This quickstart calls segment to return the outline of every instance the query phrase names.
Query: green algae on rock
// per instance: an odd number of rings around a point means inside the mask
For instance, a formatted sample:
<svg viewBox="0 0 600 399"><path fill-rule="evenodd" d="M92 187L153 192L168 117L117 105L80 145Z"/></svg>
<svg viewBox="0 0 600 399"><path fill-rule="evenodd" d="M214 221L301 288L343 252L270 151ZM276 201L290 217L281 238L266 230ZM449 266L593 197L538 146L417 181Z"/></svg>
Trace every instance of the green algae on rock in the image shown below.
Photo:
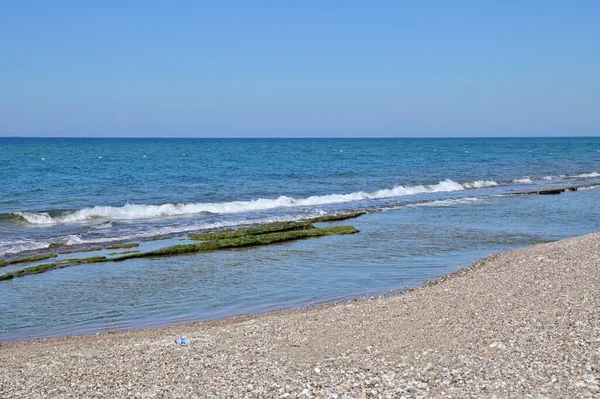
<svg viewBox="0 0 600 399"><path fill-rule="evenodd" d="M125 249L132 248L140 246L139 245L139 243L121 243L123 244L119 244L111 245L104 248L108 250Z"/></svg>
<svg viewBox="0 0 600 399"><path fill-rule="evenodd" d="M301 230L294 230L261 234L249 234L238 236L233 235L226 238L208 240L200 243L186 244L177 245L153 251L122 256L111 260L120 261L136 258L172 256L185 254L246 247L266 245L282 242L296 240L313 237L319 237L331 235L353 234L359 231L351 226L336 226L328 228L312 228Z"/></svg>
<svg viewBox="0 0 600 399"><path fill-rule="evenodd" d="M228 238L235 238L250 235L258 235L265 234L298 230L305 230L315 227L309 222L294 222L287 221L283 222L275 222L248 228L240 228L236 230L230 229L201 234L189 234L187 238L198 241L207 241L218 240Z"/></svg>
<svg viewBox="0 0 600 399"><path fill-rule="evenodd" d="M57 257L57 255L55 254L48 254L46 255L41 255L28 257L24 258L20 258L2 261L0 261L0 267L2 267L13 264L22 263L28 263Z"/></svg>
<svg viewBox="0 0 600 399"><path fill-rule="evenodd" d="M310 229L314 228L313 223L340 221L365 215L367 212L361 211L359 212L335 214L316 217L301 221L290 221L274 222L261 225L244 228L240 228L236 230L232 229L226 229L209 233L193 234L188 234L189 239L197 241L208 241L240 237L248 235L259 235L271 233Z"/></svg>
<svg viewBox="0 0 600 399"><path fill-rule="evenodd" d="M364 211L359 211L359 212L335 214L322 216L317 217L306 220L311 223L326 222L338 221L345 220L359 217L368 213Z"/></svg>
<svg viewBox="0 0 600 399"><path fill-rule="evenodd" d="M0 281L4 280L8 280L17 277L21 277L25 275L29 275L42 273L48 271L83 264L106 262L108 259L102 255L101 257L95 257L80 259L71 259L58 261L54 263L49 263L31 267L5 274L0 276Z"/></svg>
<svg viewBox="0 0 600 399"><path fill-rule="evenodd" d="M110 256L123 255L133 253L137 253L142 251L139 250L128 250L130 251L114 252L108 253L105 255Z"/></svg>
<svg viewBox="0 0 600 399"><path fill-rule="evenodd" d="M230 249L260 246L315 237L350 234L359 233L357 229L351 226L336 226L325 228L314 227L311 222L279 222L234 230L226 230L203 234L190 234L190 238L202 241L190 244L182 244L147 252L127 251L119 253L123 256L111 257L101 256L79 259L64 259L56 262L39 265L0 275L0 281L33 274L37 274L52 270L88 263L115 262L138 258L175 256L179 255ZM57 255L51 255L46 257L39 257L33 260L46 259Z"/></svg>

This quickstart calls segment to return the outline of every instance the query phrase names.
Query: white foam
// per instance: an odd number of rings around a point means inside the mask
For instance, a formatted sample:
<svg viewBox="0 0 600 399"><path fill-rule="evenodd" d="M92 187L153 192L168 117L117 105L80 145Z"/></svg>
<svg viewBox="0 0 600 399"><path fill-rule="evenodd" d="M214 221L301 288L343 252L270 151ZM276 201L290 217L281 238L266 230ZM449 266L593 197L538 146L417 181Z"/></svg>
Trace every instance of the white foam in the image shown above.
<svg viewBox="0 0 600 399"><path fill-rule="evenodd" d="M523 184L531 184L532 182L533 181L529 178L525 177L526 178L518 179L513 180L513 182Z"/></svg>
<svg viewBox="0 0 600 399"><path fill-rule="evenodd" d="M85 243L85 241L77 235L69 235L60 240L66 245L73 245Z"/></svg>
<svg viewBox="0 0 600 399"><path fill-rule="evenodd" d="M36 241L31 241L21 240L23 241L18 241L7 243L8 248L4 249L5 250L0 249L0 255L13 254L32 250L49 248L50 243L41 241L42 242Z"/></svg>
<svg viewBox="0 0 600 399"><path fill-rule="evenodd" d="M471 203L480 201L480 199L475 197L468 197L466 198L448 199L442 200L438 200L427 202L405 205L408 207L440 207L438 206L444 207L457 205Z"/></svg>
<svg viewBox="0 0 600 399"><path fill-rule="evenodd" d="M111 228L115 225L114 224L112 221L108 221L100 224L94 225L89 226L90 229L98 230L102 230Z"/></svg>
<svg viewBox="0 0 600 399"><path fill-rule="evenodd" d="M36 225L49 225L56 224L55 219L47 213L43 212L38 213L32 212L15 212L14 214L20 216L25 219L28 223Z"/></svg>
<svg viewBox="0 0 600 399"><path fill-rule="evenodd" d="M596 172L592 172L590 173L586 173L580 174L574 177L585 178L589 178L600 177L600 173Z"/></svg>
<svg viewBox="0 0 600 399"><path fill-rule="evenodd" d="M551 176L546 176L541 178L544 180L553 180L553 177Z"/></svg>
<svg viewBox="0 0 600 399"><path fill-rule="evenodd" d="M498 185L498 183L494 181L488 180L480 180L470 183L465 183L462 185L466 188L482 188L496 186Z"/></svg>
<svg viewBox="0 0 600 399"><path fill-rule="evenodd" d="M461 184L448 179L432 185L402 186L370 192L355 192L347 194L332 194L296 199L291 197L283 196L273 199L263 199L217 203L168 204L156 205L145 205L127 204L121 207L101 206L86 208L64 215L53 217L46 213L16 212L32 225L50 225L78 223L95 220L138 220L190 215L203 213L224 214L232 214L278 208L292 207L313 206L358 201L382 199L401 196L429 193L448 192L493 186L498 184L493 181L478 181Z"/></svg>

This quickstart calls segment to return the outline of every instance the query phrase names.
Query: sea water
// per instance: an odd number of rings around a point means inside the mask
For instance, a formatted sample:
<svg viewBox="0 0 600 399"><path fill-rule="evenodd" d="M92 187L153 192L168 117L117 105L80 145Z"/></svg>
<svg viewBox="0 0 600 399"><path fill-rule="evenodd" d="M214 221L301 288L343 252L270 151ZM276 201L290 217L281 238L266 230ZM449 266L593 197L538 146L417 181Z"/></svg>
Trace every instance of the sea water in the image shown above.
<svg viewBox="0 0 600 399"><path fill-rule="evenodd" d="M470 139L65 139L1 138L0 143L0 260L18 257L53 246L76 248L124 241L139 242L144 250L185 242L188 232L362 210L369 214L341 223L356 226L361 233L350 236L335 236L257 248L157 259L144 259L77 266L0 282L0 340L15 340L58 335L107 331L262 312L390 293L455 270L491 253L600 230L600 188L600 138ZM577 186L580 190L551 196L517 195L513 193ZM21 264L0 268L0 274L31 265Z"/></svg>

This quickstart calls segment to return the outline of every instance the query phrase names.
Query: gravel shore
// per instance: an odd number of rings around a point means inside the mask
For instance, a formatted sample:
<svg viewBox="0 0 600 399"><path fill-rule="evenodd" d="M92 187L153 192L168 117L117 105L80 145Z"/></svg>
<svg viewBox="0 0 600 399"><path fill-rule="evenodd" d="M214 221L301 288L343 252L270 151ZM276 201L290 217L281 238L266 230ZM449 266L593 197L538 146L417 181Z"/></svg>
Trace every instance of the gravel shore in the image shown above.
<svg viewBox="0 0 600 399"><path fill-rule="evenodd" d="M224 398L229 397L278 398L525 397L600 397L600 232L585 236L494 255L431 285L392 297L234 319L88 336L67 337L0 345L0 398ZM175 345L172 340L183 335L192 342L188 345Z"/></svg>

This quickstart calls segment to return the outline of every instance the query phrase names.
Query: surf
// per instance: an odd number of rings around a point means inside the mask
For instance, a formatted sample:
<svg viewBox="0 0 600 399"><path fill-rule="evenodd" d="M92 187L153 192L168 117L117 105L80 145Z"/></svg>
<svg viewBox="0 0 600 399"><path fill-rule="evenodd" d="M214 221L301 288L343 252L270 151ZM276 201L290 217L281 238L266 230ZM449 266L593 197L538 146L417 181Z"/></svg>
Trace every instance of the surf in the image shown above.
<svg viewBox="0 0 600 399"><path fill-rule="evenodd" d="M96 206L54 215L47 212L12 212L14 216L33 226L41 226L64 225L97 221L127 221L146 220L169 217L191 216L201 214L231 214L260 211L279 208L286 208L316 206L361 201L375 200L420 194L449 192L496 186L497 182L490 180L480 180L463 184L447 179L435 184L427 185L405 186L400 185L389 189L383 189L370 192L361 191L343 194L330 194L300 198L285 196L270 199L266 198L260 198L255 200L237 201L217 203L169 203L157 205L137 204L127 203L121 207L105 206Z"/></svg>

